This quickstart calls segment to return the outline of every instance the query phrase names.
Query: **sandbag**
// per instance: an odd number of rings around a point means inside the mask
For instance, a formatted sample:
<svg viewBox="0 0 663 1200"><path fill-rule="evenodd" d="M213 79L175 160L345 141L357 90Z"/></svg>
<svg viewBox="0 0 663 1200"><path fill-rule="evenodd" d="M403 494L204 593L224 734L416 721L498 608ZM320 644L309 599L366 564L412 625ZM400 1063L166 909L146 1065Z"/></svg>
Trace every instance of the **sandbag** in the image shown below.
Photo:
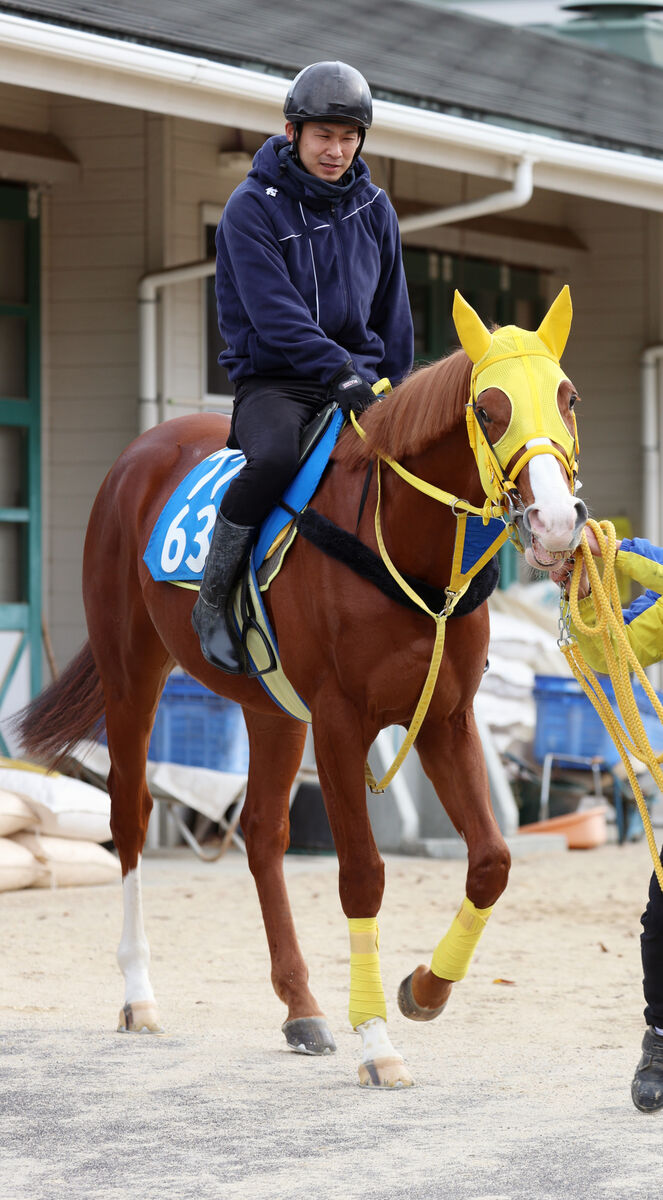
<svg viewBox="0 0 663 1200"><path fill-rule="evenodd" d="M38 827L45 835L79 839L96 842L110 841L110 799L107 793L87 783L55 773L48 774L40 769L20 767L18 760L3 759L0 763L0 788L19 794L29 805L38 819Z"/></svg>
<svg viewBox="0 0 663 1200"><path fill-rule="evenodd" d="M121 878L121 866L118 858L97 843L83 840L48 836L38 832L20 832L10 839L33 854L38 868L33 887L46 887L88 886L115 882Z"/></svg>
<svg viewBox="0 0 663 1200"><path fill-rule="evenodd" d="M6 838L21 830L32 828L38 824L38 818L24 798L19 794L0 788L0 838Z"/></svg>
<svg viewBox="0 0 663 1200"><path fill-rule="evenodd" d="M40 866L29 849L19 844L12 839L1 837L0 842L0 892L21 889L32 886L41 870Z"/></svg>

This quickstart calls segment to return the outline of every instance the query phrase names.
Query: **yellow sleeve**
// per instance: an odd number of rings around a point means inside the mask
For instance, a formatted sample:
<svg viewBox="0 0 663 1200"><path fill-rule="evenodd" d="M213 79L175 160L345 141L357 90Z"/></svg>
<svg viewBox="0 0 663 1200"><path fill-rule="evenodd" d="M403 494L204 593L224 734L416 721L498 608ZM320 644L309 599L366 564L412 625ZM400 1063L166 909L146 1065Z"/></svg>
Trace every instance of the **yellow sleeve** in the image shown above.
<svg viewBox="0 0 663 1200"><path fill-rule="evenodd" d="M663 596L624 627L627 639L641 665L647 667L663 659ZM589 666L598 671L606 673L607 669L601 639L588 636L579 632L571 621L571 629L577 639L581 651ZM596 623L596 616L591 595L579 601L579 611L581 619L587 626L594 627ZM657 567L661 573L659 582L663 584L663 567L655 563L649 563L653 567ZM655 590L659 590L651 581L648 586ZM630 556L641 562L645 561L634 555Z"/></svg>
<svg viewBox="0 0 663 1200"><path fill-rule="evenodd" d="M636 552L619 550L616 556L616 568L622 571L645 588L663 595L663 564Z"/></svg>

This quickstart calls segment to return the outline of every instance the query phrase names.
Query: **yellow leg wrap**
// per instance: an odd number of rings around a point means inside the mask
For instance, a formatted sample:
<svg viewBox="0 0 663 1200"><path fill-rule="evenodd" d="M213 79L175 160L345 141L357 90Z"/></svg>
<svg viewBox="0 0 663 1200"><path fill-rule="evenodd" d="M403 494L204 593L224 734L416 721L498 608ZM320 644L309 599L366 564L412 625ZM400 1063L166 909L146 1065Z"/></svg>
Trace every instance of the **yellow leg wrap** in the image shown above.
<svg viewBox="0 0 663 1200"><path fill-rule="evenodd" d="M431 964L431 972L444 980L459 981L465 977L473 954L493 906L479 910L466 896L449 930L435 949Z"/></svg>
<svg viewBox="0 0 663 1200"><path fill-rule="evenodd" d="M376 918L349 918L351 978L350 985L349 1018L354 1028L371 1018L380 1017L386 1021L386 1004L381 977L378 948L379 944L379 932Z"/></svg>

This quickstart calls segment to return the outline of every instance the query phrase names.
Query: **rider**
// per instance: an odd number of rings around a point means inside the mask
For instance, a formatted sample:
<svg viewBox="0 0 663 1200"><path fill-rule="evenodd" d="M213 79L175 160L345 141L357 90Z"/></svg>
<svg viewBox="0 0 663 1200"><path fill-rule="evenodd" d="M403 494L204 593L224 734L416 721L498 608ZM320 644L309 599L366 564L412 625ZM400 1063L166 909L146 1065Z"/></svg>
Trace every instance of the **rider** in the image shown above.
<svg viewBox="0 0 663 1200"><path fill-rule="evenodd" d="M663 895L655 872L651 876L648 905L642 916L641 953L643 969L643 987L646 1004L644 1014L647 1025L642 1044L642 1053L631 1087L633 1102L640 1111L651 1112L663 1108ZM617 541L616 567L647 589L623 612L626 636L641 665L646 667L663 660L663 549L644 539L637 538ZM606 670L606 665L596 639L582 634L572 626L583 654L590 666L597 670ZM579 611L582 621L591 627L596 623L596 615L590 595L590 585L584 564L578 594L580 598ZM590 549L596 557L600 554L596 537L589 527L586 531ZM553 577L559 580L565 569Z"/></svg>
<svg viewBox="0 0 663 1200"><path fill-rule="evenodd" d="M243 671L241 649L225 618L232 585L250 549L256 528L274 507L297 470L301 430L330 399L337 402L344 415L361 413L374 399L371 384L386 376L396 385L410 372L413 359L413 327L402 263L400 236L395 212L385 193L371 182L368 167L359 155L372 120L372 100L368 85L357 69L340 62L319 62L304 68L291 83L284 106L285 134L269 138L256 155L247 178L230 196L218 228L216 288L220 330L228 346L219 356L236 388L229 444L242 450L247 463L228 487L218 513L201 588L191 617L206 659L229 674Z"/></svg>

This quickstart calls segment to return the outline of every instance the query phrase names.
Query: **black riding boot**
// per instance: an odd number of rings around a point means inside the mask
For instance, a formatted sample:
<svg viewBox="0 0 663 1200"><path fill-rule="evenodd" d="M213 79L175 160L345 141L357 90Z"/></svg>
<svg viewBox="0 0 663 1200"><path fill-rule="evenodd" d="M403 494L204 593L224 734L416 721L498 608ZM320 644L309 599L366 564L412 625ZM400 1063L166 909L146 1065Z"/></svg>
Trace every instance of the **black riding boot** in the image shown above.
<svg viewBox="0 0 663 1200"><path fill-rule="evenodd" d="M239 526L228 520L219 512L217 516L199 595L192 612L192 624L200 640L201 650L206 660L219 669L229 674L240 674L244 671L241 649L232 624L232 615L229 609L229 600L233 585L250 549L255 533L255 527Z"/></svg>
<svg viewBox="0 0 663 1200"><path fill-rule="evenodd" d="M663 1108L663 1036L658 1035L654 1028L648 1027L645 1033L642 1044L642 1054L631 1087L633 1101L637 1108L645 1112L652 1112Z"/></svg>

